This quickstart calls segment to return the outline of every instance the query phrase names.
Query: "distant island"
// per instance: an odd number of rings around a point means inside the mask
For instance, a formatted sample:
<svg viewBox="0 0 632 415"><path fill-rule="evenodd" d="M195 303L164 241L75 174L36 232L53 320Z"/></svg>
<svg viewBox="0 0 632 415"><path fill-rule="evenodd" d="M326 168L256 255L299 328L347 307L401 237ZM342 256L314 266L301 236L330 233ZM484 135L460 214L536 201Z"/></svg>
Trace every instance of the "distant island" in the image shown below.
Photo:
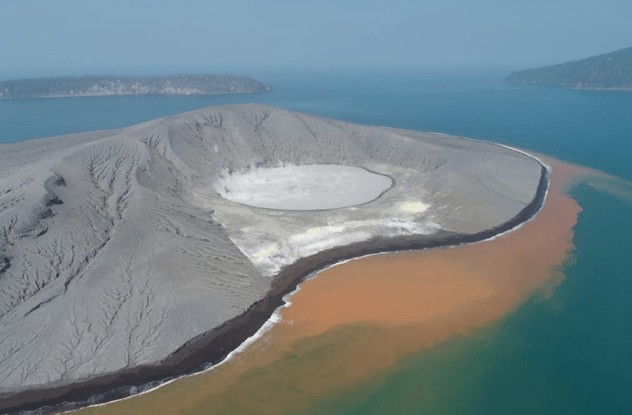
<svg viewBox="0 0 632 415"><path fill-rule="evenodd" d="M632 47L584 59L555 65L515 72L509 75L506 80L510 83L552 85L575 89L612 90L632 90Z"/></svg>
<svg viewBox="0 0 632 415"><path fill-rule="evenodd" d="M255 93L272 90L269 85L247 77L223 75L177 75L175 76L84 76L35 78L0 81L0 99L13 99L55 97L117 96L124 95L209 95Z"/></svg>

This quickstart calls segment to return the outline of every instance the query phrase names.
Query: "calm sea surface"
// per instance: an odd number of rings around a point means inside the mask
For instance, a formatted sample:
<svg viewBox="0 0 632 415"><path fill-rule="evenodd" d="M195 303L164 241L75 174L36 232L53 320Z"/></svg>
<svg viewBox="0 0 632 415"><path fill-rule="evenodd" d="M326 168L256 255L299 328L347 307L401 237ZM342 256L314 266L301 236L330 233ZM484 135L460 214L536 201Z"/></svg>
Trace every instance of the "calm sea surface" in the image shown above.
<svg viewBox="0 0 632 415"><path fill-rule="evenodd" d="M455 339L401 362L396 368L361 386L324 401L313 413L342 414L507 414L559 414L632 413L632 205L629 199L613 197L582 184L572 192L584 210L575 229L576 251L564 270L565 280L549 298L533 298L504 320L469 337ZM271 73L259 77L276 88L268 94L212 97L118 97L0 101L0 143L92 130L121 127L162 116L218 104L257 102L354 122L440 132L490 140L541 152L564 160L591 167L632 181L632 92L567 91L559 88L506 86L502 81L505 73L499 71L465 72L394 71L390 72Z"/></svg>

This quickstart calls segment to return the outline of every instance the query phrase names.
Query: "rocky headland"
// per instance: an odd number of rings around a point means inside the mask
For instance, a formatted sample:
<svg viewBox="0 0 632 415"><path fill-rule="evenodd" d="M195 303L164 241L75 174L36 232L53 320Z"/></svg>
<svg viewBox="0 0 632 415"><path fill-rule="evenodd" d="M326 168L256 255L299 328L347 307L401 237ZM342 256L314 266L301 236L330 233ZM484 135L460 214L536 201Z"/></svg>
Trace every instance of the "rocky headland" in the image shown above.
<svg viewBox="0 0 632 415"><path fill-rule="evenodd" d="M575 61L559 64L514 72L507 77L508 83L551 85L574 89L605 90L632 90L632 47Z"/></svg>

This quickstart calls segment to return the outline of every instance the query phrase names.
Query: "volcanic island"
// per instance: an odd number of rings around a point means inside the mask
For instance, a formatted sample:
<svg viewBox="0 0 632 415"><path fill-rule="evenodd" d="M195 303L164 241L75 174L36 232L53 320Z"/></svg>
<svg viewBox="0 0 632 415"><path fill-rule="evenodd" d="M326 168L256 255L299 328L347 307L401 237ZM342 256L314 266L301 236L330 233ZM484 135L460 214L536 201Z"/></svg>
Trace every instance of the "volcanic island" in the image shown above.
<svg viewBox="0 0 632 415"><path fill-rule="evenodd" d="M491 143L440 134L347 123L261 105L215 106L119 129L0 145L0 412L47 408L44 413L115 399L221 361L261 327L294 288L310 274L343 260L374 253L457 245L485 240L511 230L533 217L543 204L548 184L547 167L526 152Z"/></svg>

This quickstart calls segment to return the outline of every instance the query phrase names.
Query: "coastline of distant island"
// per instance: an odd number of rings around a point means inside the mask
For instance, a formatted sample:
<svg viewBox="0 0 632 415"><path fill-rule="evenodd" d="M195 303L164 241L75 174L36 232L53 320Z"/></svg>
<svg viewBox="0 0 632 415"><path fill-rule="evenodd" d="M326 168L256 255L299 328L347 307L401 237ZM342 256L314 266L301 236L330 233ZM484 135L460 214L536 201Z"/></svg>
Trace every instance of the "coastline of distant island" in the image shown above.
<svg viewBox="0 0 632 415"><path fill-rule="evenodd" d="M632 91L632 47L612 52L579 60L554 65L531 69L523 70L511 73L506 79L507 83L520 84L529 84L558 86L571 89L592 90Z"/></svg>
<svg viewBox="0 0 632 415"><path fill-rule="evenodd" d="M114 96L131 95L209 95L242 94L266 92L272 89L270 85L248 77L225 75L185 75L163 76L102 76L91 75L87 76L49 77L0 81L0 99L14 99L68 97Z"/></svg>

